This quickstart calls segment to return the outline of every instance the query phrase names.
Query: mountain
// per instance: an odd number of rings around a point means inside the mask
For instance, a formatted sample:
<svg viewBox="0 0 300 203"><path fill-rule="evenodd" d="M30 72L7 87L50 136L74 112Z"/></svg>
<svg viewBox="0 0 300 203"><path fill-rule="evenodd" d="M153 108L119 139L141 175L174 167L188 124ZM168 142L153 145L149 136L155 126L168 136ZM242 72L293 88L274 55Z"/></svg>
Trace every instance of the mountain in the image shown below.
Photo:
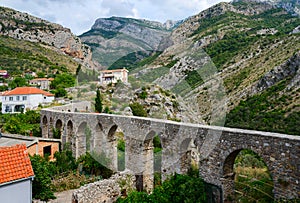
<svg viewBox="0 0 300 203"><path fill-rule="evenodd" d="M108 18L101 18L97 19L91 29L87 32L79 36L81 40L92 48L93 54L93 58L103 66L107 68L119 59L129 54L137 53L134 59L138 61L146 56L150 55L153 51L158 49L162 39L167 37L171 33L172 29L180 24L180 21L168 21L163 24L158 22L139 19L116 17L112 17Z"/></svg>
<svg viewBox="0 0 300 203"><path fill-rule="evenodd" d="M285 9L267 2L247 1L220 3L187 19L172 31L167 43L169 46L153 60L149 63L131 72L134 81L157 84L181 97L180 106L184 106L196 115L200 114L206 123L261 130L281 132L295 134L300 134L299 130L296 124L300 117L299 76L299 64L300 36L299 31L300 19ZM198 122L196 120L188 122Z"/></svg>
<svg viewBox="0 0 300 203"><path fill-rule="evenodd" d="M70 29L62 27L61 25L55 24L39 18L34 17L26 13L24 13L7 8L3 7L0 7L0 35L10 37L19 40L25 40L30 42L42 44L42 45L59 52L63 54L69 55L74 60L81 64L85 67L90 68L95 68L95 63L91 60L92 54L90 48L81 42L80 38L71 33Z"/></svg>
<svg viewBox="0 0 300 203"><path fill-rule="evenodd" d="M286 10L292 13L292 14L296 14L296 15L300 16L300 1L298 0L269 0L265 1L267 2L278 7L284 8Z"/></svg>

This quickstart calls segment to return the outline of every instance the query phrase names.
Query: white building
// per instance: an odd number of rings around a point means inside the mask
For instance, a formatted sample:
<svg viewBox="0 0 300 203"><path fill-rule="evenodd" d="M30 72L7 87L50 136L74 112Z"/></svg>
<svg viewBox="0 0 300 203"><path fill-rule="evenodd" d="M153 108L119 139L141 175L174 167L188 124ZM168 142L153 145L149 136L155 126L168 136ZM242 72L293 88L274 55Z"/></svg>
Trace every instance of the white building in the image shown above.
<svg viewBox="0 0 300 203"><path fill-rule="evenodd" d="M18 87L10 91L8 91L2 94L2 113L15 113L22 112L28 110L36 109L37 108L39 104L43 104L50 103L54 100L54 94L52 94L43 90L33 87Z"/></svg>
<svg viewBox="0 0 300 203"><path fill-rule="evenodd" d="M50 85L53 80L55 79L53 78L36 78L34 79L33 79L29 81L30 85L32 85L38 87L39 89L48 90L50 89Z"/></svg>
<svg viewBox="0 0 300 203"><path fill-rule="evenodd" d="M100 71L100 76L98 78L100 79L99 83L105 85L111 83L117 83L118 81L119 80L124 83L127 83L128 81L128 70L124 69L108 70Z"/></svg>

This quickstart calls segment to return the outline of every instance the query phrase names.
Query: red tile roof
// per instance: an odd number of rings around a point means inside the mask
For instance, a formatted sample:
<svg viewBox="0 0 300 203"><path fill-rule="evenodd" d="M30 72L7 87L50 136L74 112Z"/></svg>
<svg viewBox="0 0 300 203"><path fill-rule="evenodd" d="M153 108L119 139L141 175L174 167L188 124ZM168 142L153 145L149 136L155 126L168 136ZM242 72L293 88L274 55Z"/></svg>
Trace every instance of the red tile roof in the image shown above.
<svg viewBox="0 0 300 203"><path fill-rule="evenodd" d="M52 94L43 90L33 87L18 87L14 89L3 94L3 96L18 95L22 95L37 94L41 94L47 96L54 96L54 94Z"/></svg>
<svg viewBox="0 0 300 203"><path fill-rule="evenodd" d="M27 149L25 144L21 144L23 145L17 145L9 147L0 147L0 184L9 182L20 179L27 178L34 176L34 174L30 160L29 156L27 152Z"/></svg>
<svg viewBox="0 0 300 203"><path fill-rule="evenodd" d="M55 79L53 78L36 78L34 79L30 80L32 81L52 81Z"/></svg>

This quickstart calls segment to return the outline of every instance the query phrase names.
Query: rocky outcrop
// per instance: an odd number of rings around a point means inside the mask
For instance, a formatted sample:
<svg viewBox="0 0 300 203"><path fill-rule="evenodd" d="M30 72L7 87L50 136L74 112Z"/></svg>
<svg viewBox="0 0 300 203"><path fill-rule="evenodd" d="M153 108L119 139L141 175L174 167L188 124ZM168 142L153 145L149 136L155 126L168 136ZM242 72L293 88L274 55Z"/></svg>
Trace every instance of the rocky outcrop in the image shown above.
<svg viewBox="0 0 300 203"><path fill-rule="evenodd" d="M289 77L294 77L300 68L300 52L299 52L296 54L285 62L285 63L281 65L276 67L269 72L260 79L258 83L256 89L260 92L272 86L280 81Z"/></svg>
<svg viewBox="0 0 300 203"><path fill-rule="evenodd" d="M52 23L42 19L34 17L26 13L19 12L8 8L1 7L0 10L0 34L11 37L17 39L40 43L49 46L58 50L65 54L69 55L84 66L90 68L95 68L95 63L91 61L92 57L91 49L86 45L82 43L80 39L76 36L67 28L65 28L58 24Z"/></svg>

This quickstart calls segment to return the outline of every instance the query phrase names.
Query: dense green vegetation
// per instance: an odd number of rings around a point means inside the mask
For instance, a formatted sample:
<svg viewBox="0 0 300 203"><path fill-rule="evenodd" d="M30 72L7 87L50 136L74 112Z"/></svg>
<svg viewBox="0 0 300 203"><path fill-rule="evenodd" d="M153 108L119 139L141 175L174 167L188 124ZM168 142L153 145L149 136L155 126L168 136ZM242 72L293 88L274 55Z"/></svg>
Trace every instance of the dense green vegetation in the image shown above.
<svg viewBox="0 0 300 203"><path fill-rule="evenodd" d="M92 182L96 181L103 178L108 178L112 175L112 171L108 169L103 166L98 162L88 153L82 156L77 160L72 156L72 152L68 150L63 150L65 151L55 153L55 157L56 161L52 162L49 161L48 157L42 157L38 155L31 156L31 161L35 175L33 183L33 198L38 199L45 201L55 198L54 192L78 188L83 185Z"/></svg>
<svg viewBox="0 0 300 203"><path fill-rule="evenodd" d="M1 128L6 132L14 134L29 135L32 133L32 135L37 137L41 137L40 120L40 113L36 111L27 111L26 113L16 114L0 114L1 124Z"/></svg>
<svg viewBox="0 0 300 203"><path fill-rule="evenodd" d="M98 88L96 92L95 105L95 111L99 113L101 113L103 108L101 94L100 96L100 91Z"/></svg>
<svg viewBox="0 0 300 203"><path fill-rule="evenodd" d="M133 103L129 105L131 109L134 116L147 117L147 113L143 106L144 105L139 104L141 103L134 102L136 103Z"/></svg>
<svg viewBox="0 0 300 203"><path fill-rule="evenodd" d="M142 60L142 59L151 55L151 52L149 51L137 51L127 54L127 55L122 57L113 63L108 69L111 70L123 68L123 67L130 71L132 69L134 69L138 62Z"/></svg>
<svg viewBox="0 0 300 203"><path fill-rule="evenodd" d="M197 172L195 173L191 173L188 175L184 175L176 174L165 181L163 183L161 186L157 186L149 196L147 193L134 191L129 193L128 197L124 199L120 198L116 202L123 203L138 202L165 203L169 202L176 203L180 203L184 202L189 203L199 202L197 203L206 202L206 196L205 191L204 182L199 176Z"/></svg>
<svg viewBox="0 0 300 203"><path fill-rule="evenodd" d="M235 176L235 198L236 202L254 203L255 202L264 202L266 203L274 201L273 192L273 181L265 163L257 154L250 150L242 150L238 155L235 160L234 168Z"/></svg>
<svg viewBox="0 0 300 203"><path fill-rule="evenodd" d="M260 94L250 97L244 101L241 101L238 106L237 106L227 114L226 122L225 125L229 127L233 127L266 131L283 133L290 134L300 135L299 121L300 117L300 111L291 111L291 109L284 109L288 101L294 99L284 94L282 96L280 93L287 85L289 80L285 80L269 88Z"/></svg>

